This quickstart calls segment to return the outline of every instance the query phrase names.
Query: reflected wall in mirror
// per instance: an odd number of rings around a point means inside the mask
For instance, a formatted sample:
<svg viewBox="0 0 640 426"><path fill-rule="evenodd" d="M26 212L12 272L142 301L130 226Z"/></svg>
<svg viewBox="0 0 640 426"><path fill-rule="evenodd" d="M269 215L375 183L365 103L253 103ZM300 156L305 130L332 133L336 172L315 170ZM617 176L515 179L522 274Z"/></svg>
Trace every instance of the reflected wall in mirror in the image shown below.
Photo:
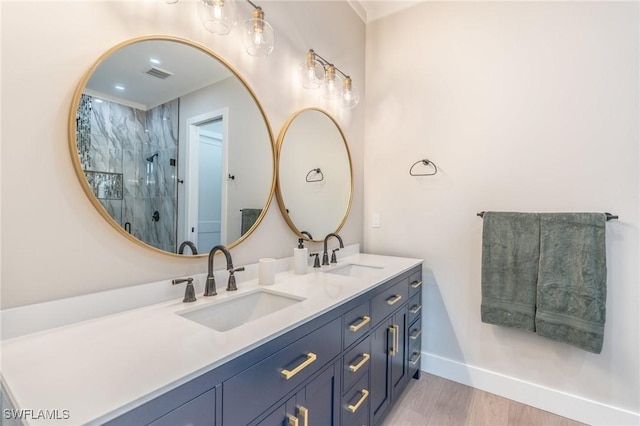
<svg viewBox="0 0 640 426"><path fill-rule="evenodd" d="M258 101L244 80L224 61L205 47L183 39L168 37L144 37L125 42L107 51L86 74L76 90L70 116L70 146L73 163L84 190L93 204L108 222L129 239L152 249L175 254L183 241L192 241L200 255L206 255L214 245L221 244L232 247L248 236L259 224L273 195L275 186L275 150L270 126ZM188 246L183 253L193 254Z"/></svg>
<svg viewBox="0 0 640 426"><path fill-rule="evenodd" d="M309 232L315 241L321 241L329 233L339 231L345 223L351 206L353 181L351 157L345 137L337 122L327 112L314 108L309 108L294 114L285 124L278 138L278 171L277 200L283 216L293 231L298 235L303 231Z"/></svg>

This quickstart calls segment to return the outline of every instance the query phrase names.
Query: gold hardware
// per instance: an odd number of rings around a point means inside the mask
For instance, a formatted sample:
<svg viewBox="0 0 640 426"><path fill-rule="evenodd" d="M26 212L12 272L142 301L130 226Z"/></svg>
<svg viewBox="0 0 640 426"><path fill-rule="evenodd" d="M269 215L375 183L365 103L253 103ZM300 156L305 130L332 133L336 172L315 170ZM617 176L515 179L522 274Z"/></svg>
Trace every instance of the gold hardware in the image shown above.
<svg viewBox="0 0 640 426"><path fill-rule="evenodd" d="M298 406L297 408L298 408L299 415L302 415L303 421L303 426L308 426L308 423L309 411L306 407L302 406Z"/></svg>
<svg viewBox="0 0 640 426"><path fill-rule="evenodd" d="M397 330L395 325L391 325L388 329L392 334L393 339L392 341L392 345L389 351L389 355L391 356L395 356L397 352L396 347Z"/></svg>
<svg viewBox="0 0 640 426"><path fill-rule="evenodd" d="M412 314L417 314L421 309L421 305L415 305L408 311Z"/></svg>
<svg viewBox="0 0 640 426"><path fill-rule="evenodd" d="M422 280L419 280L415 281L411 283L411 287L415 289L421 286L422 284Z"/></svg>
<svg viewBox="0 0 640 426"><path fill-rule="evenodd" d="M415 359L412 359L410 358L409 361L410 364L414 365L420 360L421 356L421 354L415 353L412 356L412 358L415 356Z"/></svg>
<svg viewBox="0 0 640 426"><path fill-rule="evenodd" d="M348 369L352 372L357 372L361 367L367 363L370 358L370 354L364 353L362 355L362 360L355 365L350 364Z"/></svg>
<svg viewBox="0 0 640 426"><path fill-rule="evenodd" d="M410 335L410 339L415 340L421 335L421 329L414 329Z"/></svg>
<svg viewBox="0 0 640 426"><path fill-rule="evenodd" d="M350 412L355 413L367 398L369 394L369 390L363 389L361 391L362 395L361 397L356 404L352 405L350 403L347 407L347 408Z"/></svg>
<svg viewBox="0 0 640 426"><path fill-rule="evenodd" d="M399 332L400 334L399 326L397 325L393 325L393 326L395 330L394 336L395 338L395 344L394 342L395 351L396 355L399 351Z"/></svg>
<svg viewBox="0 0 640 426"><path fill-rule="evenodd" d="M386 300L386 301L388 305L393 305L403 298L402 297L401 295L395 295Z"/></svg>
<svg viewBox="0 0 640 426"><path fill-rule="evenodd" d="M365 325L370 322L371 318L370 317L365 315L365 316L362 317L361 321L357 324L352 324L349 326L349 330L352 332L356 332L357 331Z"/></svg>
<svg viewBox="0 0 640 426"><path fill-rule="evenodd" d="M287 416L288 420L288 426L299 426L298 419L297 417L290 415Z"/></svg>
<svg viewBox="0 0 640 426"><path fill-rule="evenodd" d="M287 381L293 377L301 371L312 363L317 359L317 354L310 352L306 355L307 359L295 368L291 370L282 369L281 374Z"/></svg>

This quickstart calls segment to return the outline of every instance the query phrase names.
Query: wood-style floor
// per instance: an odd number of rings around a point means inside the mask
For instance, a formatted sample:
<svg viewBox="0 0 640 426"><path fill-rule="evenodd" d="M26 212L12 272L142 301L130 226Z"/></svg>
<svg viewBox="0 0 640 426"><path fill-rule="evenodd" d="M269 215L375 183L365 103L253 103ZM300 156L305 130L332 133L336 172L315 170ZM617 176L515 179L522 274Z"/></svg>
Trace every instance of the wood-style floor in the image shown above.
<svg viewBox="0 0 640 426"><path fill-rule="evenodd" d="M422 372L420 380L410 380L408 387L385 419L384 426L527 426L584 426L584 424L486 392Z"/></svg>

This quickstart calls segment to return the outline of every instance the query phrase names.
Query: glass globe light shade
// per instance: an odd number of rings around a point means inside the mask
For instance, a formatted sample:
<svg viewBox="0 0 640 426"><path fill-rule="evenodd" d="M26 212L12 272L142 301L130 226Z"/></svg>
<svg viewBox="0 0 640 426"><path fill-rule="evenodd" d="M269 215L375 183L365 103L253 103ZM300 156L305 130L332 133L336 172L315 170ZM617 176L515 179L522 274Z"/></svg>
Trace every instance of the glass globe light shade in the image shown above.
<svg viewBox="0 0 640 426"><path fill-rule="evenodd" d="M237 23L237 12L234 0L198 0L198 15L205 29L210 32L217 35L227 35Z"/></svg>
<svg viewBox="0 0 640 426"><path fill-rule="evenodd" d="M342 84L340 77L336 74L334 65L329 65L326 69L325 75L323 83L322 94L323 98L330 100L334 100L338 99L341 94Z"/></svg>
<svg viewBox="0 0 640 426"><path fill-rule="evenodd" d="M274 31L272 27L268 22L264 20L264 13L261 8L256 8L253 12L252 18L246 21L244 25L242 39L244 48L250 56L264 57L270 54L274 47Z"/></svg>
<svg viewBox="0 0 640 426"><path fill-rule="evenodd" d="M351 78L347 77L343 83L343 87L340 99L340 105L344 108L350 109L355 107L359 101L359 94L357 90L353 87Z"/></svg>
<svg viewBox="0 0 640 426"><path fill-rule="evenodd" d="M313 51L310 51L307 55L306 60L300 65L299 73L302 84L305 89L314 89L318 88L322 85L325 72L324 68L320 62L316 60Z"/></svg>

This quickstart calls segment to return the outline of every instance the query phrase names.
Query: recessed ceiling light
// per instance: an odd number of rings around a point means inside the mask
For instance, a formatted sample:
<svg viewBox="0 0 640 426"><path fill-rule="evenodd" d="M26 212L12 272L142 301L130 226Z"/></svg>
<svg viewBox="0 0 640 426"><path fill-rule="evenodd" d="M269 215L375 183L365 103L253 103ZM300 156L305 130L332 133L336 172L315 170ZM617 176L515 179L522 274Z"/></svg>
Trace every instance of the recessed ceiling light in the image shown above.
<svg viewBox="0 0 640 426"><path fill-rule="evenodd" d="M160 61L158 59L152 58L150 59L150 63L157 65L161 64L160 63Z"/></svg>
<svg viewBox="0 0 640 426"><path fill-rule="evenodd" d="M123 91L125 90L124 86L120 85L116 85L114 86L116 90Z"/></svg>
<svg viewBox="0 0 640 426"><path fill-rule="evenodd" d="M101 99L95 98L94 101L96 103L103 103L103 100Z"/></svg>

